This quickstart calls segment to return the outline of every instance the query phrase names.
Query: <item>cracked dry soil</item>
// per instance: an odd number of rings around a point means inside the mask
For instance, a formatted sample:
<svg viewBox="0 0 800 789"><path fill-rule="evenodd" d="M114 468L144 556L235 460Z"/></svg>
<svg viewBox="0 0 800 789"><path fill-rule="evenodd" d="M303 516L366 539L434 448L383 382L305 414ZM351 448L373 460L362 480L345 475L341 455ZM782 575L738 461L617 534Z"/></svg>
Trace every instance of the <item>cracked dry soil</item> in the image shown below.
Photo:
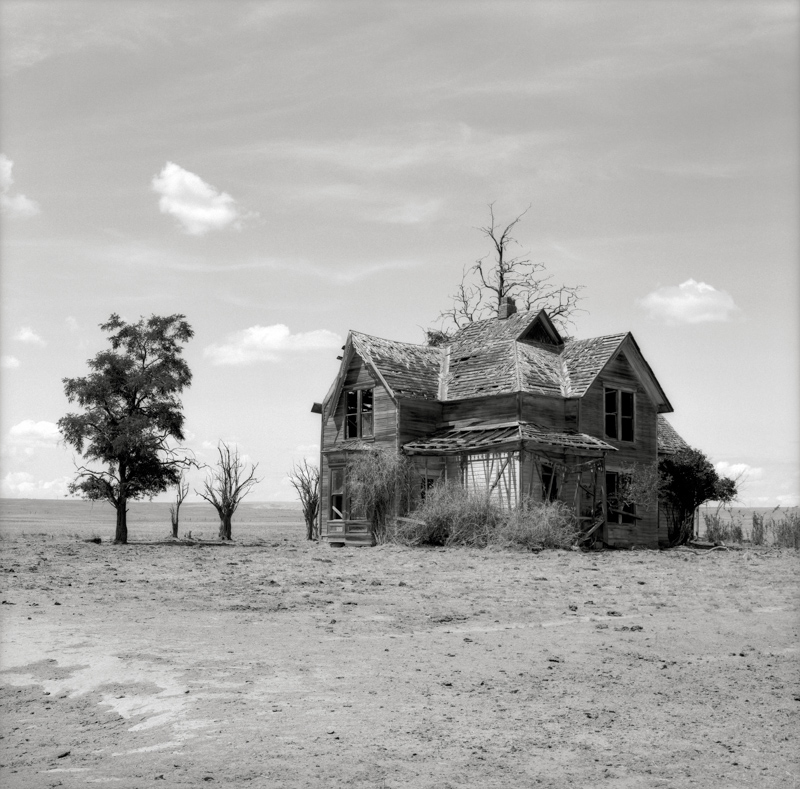
<svg viewBox="0 0 800 789"><path fill-rule="evenodd" d="M105 785L124 787L549 787L789 787L798 785L798 680L797 552L753 549L698 555L686 552L525 553L455 549L335 549L302 541L300 528L272 533L263 544L222 547L93 544L65 537L15 535L2 540L2 726L0 782L5 789Z"/></svg>

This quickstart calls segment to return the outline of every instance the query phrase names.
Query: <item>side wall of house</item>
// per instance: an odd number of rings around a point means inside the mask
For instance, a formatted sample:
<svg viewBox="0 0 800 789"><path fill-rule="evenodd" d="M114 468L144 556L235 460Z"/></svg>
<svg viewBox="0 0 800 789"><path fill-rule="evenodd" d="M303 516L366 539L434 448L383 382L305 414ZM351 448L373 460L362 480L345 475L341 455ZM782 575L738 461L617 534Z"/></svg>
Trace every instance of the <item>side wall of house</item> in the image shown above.
<svg viewBox="0 0 800 789"><path fill-rule="evenodd" d="M657 463L657 413L655 405L647 394L639 379L624 355L620 353L602 372L581 401L579 415L579 430L602 439L616 448L616 452L609 452L606 461L606 471L623 471L635 464ZM611 545L626 546L635 545L658 546L660 538L656 499L647 507L638 506L636 514L642 518L634 525L608 524L607 540ZM605 435L605 410L604 391L608 388L634 392L634 442L621 441Z"/></svg>
<svg viewBox="0 0 800 789"><path fill-rule="evenodd" d="M516 394L509 394L489 397L474 398L443 403L442 414L442 422L450 424L458 424L472 420L479 420L486 425L516 420L518 416L518 399Z"/></svg>
<svg viewBox="0 0 800 789"><path fill-rule="evenodd" d="M345 440L345 392L350 389L373 389L373 427L374 437L368 443L393 449L397 449L397 409L388 392L371 374L369 370L358 355L354 355L347 371L343 387L335 407L323 425L322 432L322 450L331 450ZM330 465L342 465L345 461L345 453L321 454L320 477L320 535L325 536L329 512L330 490Z"/></svg>

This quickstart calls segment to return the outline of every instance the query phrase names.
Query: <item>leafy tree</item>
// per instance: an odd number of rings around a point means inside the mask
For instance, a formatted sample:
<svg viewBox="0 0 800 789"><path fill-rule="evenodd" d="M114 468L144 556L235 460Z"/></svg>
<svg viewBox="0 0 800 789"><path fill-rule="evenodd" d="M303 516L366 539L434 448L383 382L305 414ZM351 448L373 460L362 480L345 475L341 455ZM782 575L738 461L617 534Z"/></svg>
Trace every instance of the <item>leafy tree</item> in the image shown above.
<svg viewBox="0 0 800 789"><path fill-rule="evenodd" d="M254 475L259 464L252 464L248 473L245 461L241 458L237 449L231 450L230 446L223 441L218 446L219 459L216 468L211 469L203 485L203 490L195 492L215 507L220 518L219 539L223 541L232 539L232 518L242 500L260 480Z"/></svg>
<svg viewBox="0 0 800 789"><path fill-rule="evenodd" d="M320 471L318 467L304 459L301 463L295 464L289 473L289 480L297 492L301 502L306 526L306 540L313 540L318 538L318 525L317 520L319 512L320 494L319 486L320 478Z"/></svg>
<svg viewBox="0 0 800 789"><path fill-rule="evenodd" d="M552 276L547 274L545 264L531 261L526 253L513 255L514 248L520 246L513 234L515 228L528 211L530 207L504 226L495 216L494 203L489 203L489 223L477 229L489 240L492 251L463 272L461 284L451 297L453 306L439 314L443 329L431 329L426 332L429 345L441 345L449 340L451 332L476 321L496 316L504 298L512 297L521 310L547 309L549 315L557 322L567 325L578 308L582 286L556 286L551 283Z"/></svg>
<svg viewBox="0 0 800 789"><path fill-rule="evenodd" d="M659 476L659 501L667 519L669 544L672 546L684 544L692 537L695 510L702 504L708 501L730 502L737 496L736 482L726 477L720 477L704 453L694 448L686 448L674 454L666 456L659 460L658 468Z"/></svg>
<svg viewBox="0 0 800 789"><path fill-rule="evenodd" d="M83 413L68 413L57 423L66 443L82 455L87 464L78 467L76 478L70 485L69 490L91 500L108 500L116 510L115 543L127 543L127 501L162 493L179 481L181 469L190 462L176 453L174 442L183 440L184 418L179 394L191 383L192 375L182 356L182 345L191 339L193 331L182 315L155 316L127 324L115 313L100 328L109 334L110 349L101 352L87 362L91 372L85 377L62 379L68 402L77 402Z"/></svg>

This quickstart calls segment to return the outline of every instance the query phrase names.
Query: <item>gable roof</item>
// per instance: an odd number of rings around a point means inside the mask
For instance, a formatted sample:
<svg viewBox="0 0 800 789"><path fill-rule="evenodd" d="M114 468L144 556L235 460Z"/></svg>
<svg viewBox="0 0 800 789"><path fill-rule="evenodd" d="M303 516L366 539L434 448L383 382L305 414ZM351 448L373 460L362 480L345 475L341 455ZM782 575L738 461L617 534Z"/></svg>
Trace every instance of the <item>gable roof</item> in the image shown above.
<svg viewBox="0 0 800 789"><path fill-rule="evenodd" d="M446 347L432 347L410 343L391 341L352 331L348 335L339 375L325 402L338 397L354 353L359 355L375 379L383 384L390 396L432 400L449 401L520 392L567 398L580 398L585 394L610 362L623 352L660 414L674 410L630 333L609 335L583 340L563 340L544 310L516 313L505 319L494 318L472 323L460 330Z"/></svg>

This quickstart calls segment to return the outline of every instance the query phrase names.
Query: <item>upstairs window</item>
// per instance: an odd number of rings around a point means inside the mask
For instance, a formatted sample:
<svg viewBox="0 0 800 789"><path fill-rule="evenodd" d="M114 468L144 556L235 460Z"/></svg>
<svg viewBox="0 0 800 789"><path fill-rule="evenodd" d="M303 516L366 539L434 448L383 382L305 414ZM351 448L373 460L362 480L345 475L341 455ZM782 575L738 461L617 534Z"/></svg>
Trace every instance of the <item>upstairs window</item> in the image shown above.
<svg viewBox="0 0 800 789"><path fill-rule="evenodd" d="M373 434L373 389L361 389L357 390L348 390L345 395L346 411L345 438L371 438Z"/></svg>
<svg viewBox="0 0 800 789"><path fill-rule="evenodd" d="M615 389L605 389L604 393L605 411L605 436L616 440L634 442L634 427L635 397L633 392Z"/></svg>

